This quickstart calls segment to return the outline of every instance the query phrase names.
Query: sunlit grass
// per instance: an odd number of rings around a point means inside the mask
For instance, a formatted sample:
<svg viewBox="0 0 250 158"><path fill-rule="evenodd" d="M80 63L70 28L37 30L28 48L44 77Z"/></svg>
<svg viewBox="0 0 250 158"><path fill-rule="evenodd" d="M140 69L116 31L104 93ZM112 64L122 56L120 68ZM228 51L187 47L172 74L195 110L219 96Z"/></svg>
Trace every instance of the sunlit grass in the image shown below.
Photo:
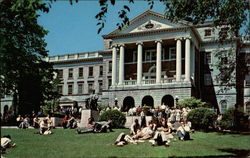
<svg viewBox="0 0 250 158"><path fill-rule="evenodd" d="M39 130L29 129L24 130L18 129L1 129L1 135L11 134L13 140L17 145L16 147L8 150L4 157L11 158L72 158L95 157L184 157L223 156L247 156L250 149L250 135L228 134L223 135L216 133L209 133L197 132L191 135L192 140L183 142L181 141L171 142L169 147L162 146L152 147L148 141L135 145L130 144L122 147L118 147L113 144L117 136L122 132L128 133L128 129L115 129L115 132L107 133L91 134L93 133L79 135L75 133L75 130L54 129L52 135L43 136L45 135L34 134Z"/></svg>

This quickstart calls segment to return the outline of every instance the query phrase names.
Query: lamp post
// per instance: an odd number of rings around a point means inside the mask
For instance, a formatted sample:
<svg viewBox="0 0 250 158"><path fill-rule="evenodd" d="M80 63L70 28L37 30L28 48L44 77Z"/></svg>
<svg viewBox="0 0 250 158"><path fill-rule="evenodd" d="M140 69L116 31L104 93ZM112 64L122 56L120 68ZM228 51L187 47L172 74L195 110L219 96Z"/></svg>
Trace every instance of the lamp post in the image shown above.
<svg viewBox="0 0 250 158"><path fill-rule="evenodd" d="M175 96L175 102L176 100L175 104L175 108L177 106L179 98L178 96Z"/></svg>
<svg viewBox="0 0 250 158"><path fill-rule="evenodd" d="M114 103L115 101L115 103L116 108L118 104L118 99L116 97L115 99Z"/></svg>

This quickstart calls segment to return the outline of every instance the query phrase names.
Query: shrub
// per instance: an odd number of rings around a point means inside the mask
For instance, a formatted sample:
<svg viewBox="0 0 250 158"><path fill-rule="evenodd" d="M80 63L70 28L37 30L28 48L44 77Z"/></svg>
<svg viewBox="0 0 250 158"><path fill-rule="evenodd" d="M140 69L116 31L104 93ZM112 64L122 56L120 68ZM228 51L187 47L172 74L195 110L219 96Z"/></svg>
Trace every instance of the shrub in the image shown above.
<svg viewBox="0 0 250 158"><path fill-rule="evenodd" d="M207 108L201 107L199 108L198 108L191 110L188 114L187 118L192 124L192 128L197 129L199 129L208 130L209 128L214 126L214 123L216 119L216 115L215 112L214 112Z"/></svg>
<svg viewBox="0 0 250 158"><path fill-rule="evenodd" d="M206 102L202 102L201 99L197 99L193 97L189 98L182 100L177 103L179 107L183 108L186 107L191 107L189 108L193 107L191 108L204 107L206 104Z"/></svg>
<svg viewBox="0 0 250 158"><path fill-rule="evenodd" d="M99 111L105 110L108 106L109 105L103 104L98 104L97 107Z"/></svg>
<svg viewBox="0 0 250 158"><path fill-rule="evenodd" d="M230 108L226 110L226 111L223 115L221 121L218 122L219 125L222 130L229 130L233 129L238 130L243 130L247 128L248 123L248 119L246 114L244 114L243 109L239 108L235 109L236 108Z"/></svg>
<svg viewBox="0 0 250 158"><path fill-rule="evenodd" d="M112 120L111 127L116 128L120 128L124 127L125 121L126 123L126 118L124 114L121 112L117 110L109 110L107 111L106 111L100 115L99 120L100 121L105 121Z"/></svg>

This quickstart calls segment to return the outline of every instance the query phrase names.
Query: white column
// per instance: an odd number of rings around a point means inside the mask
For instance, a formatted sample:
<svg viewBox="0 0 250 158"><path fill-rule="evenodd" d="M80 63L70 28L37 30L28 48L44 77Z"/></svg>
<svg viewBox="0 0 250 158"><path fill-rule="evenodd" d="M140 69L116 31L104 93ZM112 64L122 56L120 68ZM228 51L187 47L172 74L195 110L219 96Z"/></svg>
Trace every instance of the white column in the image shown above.
<svg viewBox="0 0 250 158"><path fill-rule="evenodd" d="M157 44L157 50L156 54L157 52L156 57L156 83L161 83L161 59L162 45L162 40L159 40L155 41Z"/></svg>
<svg viewBox="0 0 250 158"><path fill-rule="evenodd" d="M190 63L190 51L191 45L190 38L186 38L185 41L185 81L188 81L186 82L190 81L190 76L191 78L190 74L191 70L190 72L190 66L191 68Z"/></svg>
<svg viewBox="0 0 250 158"><path fill-rule="evenodd" d="M142 78L142 51L143 47L142 49L143 43L142 42L138 42L137 45L137 84L141 84Z"/></svg>
<svg viewBox="0 0 250 158"><path fill-rule="evenodd" d="M195 58L195 54L194 49L195 51L194 44L193 42L191 45L191 51L190 56L191 60L190 65L191 69L190 70L191 77L194 77L194 72Z"/></svg>
<svg viewBox="0 0 250 158"><path fill-rule="evenodd" d="M182 57L181 48L182 50L181 42L181 38L177 38L179 39L175 39L177 40L176 47L176 81L179 82L181 81L182 69L182 59L181 55Z"/></svg>
<svg viewBox="0 0 250 158"><path fill-rule="evenodd" d="M122 85L124 81L124 44L121 44L120 47L120 53L119 68L119 83L117 84Z"/></svg>
<svg viewBox="0 0 250 158"><path fill-rule="evenodd" d="M117 50L116 46L112 46L112 86L115 86L116 84L116 79L117 73L116 75L117 69L117 62L116 64L117 58Z"/></svg>

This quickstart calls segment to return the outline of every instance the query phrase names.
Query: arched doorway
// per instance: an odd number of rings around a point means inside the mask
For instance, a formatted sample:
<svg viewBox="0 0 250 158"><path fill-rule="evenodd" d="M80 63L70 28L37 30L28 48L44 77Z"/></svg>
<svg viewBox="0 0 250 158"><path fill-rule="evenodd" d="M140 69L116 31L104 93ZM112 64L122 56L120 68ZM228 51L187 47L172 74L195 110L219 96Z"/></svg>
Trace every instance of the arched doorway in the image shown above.
<svg viewBox="0 0 250 158"><path fill-rule="evenodd" d="M153 96L148 96L150 95L146 96L142 99L142 106L146 106L144 105L154 107L154 101L152 97Z"/></svg>
<svg viewBox="0 0 250 158"><path fill-rule="evenodd" d="M170 95L166 95L162 98L161 103L162 105L163 103L168 106L171 107L175 106L174 105L174 98Z"/></svg>
<svg viewBox="0 0 250 158"><path fill-rule="evenodd" d="M133 97L129 96L127 97L125 97L123 101L123 105L121 109L122 112L126 112L131 108L135 106L135 102Z"/></svg>

